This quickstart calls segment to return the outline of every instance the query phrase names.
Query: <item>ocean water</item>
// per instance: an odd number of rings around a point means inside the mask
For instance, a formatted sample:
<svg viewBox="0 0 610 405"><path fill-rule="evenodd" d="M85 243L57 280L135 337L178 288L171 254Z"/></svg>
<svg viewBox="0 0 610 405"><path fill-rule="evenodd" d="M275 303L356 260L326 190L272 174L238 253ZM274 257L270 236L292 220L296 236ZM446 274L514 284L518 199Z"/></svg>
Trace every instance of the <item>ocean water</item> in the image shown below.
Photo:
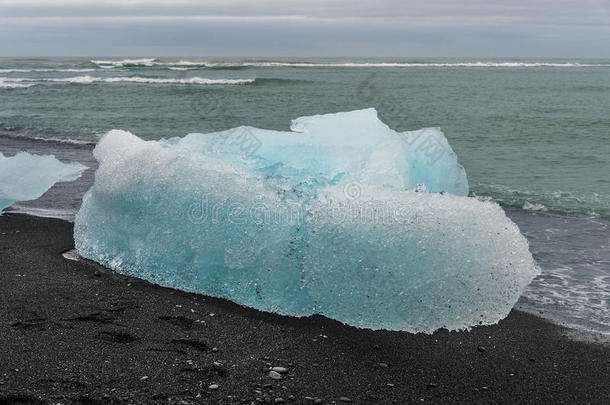
<svg viewBox="0 0 610 405"><path fill-rule="evenodd" d="M8 155L23 149L36 153L52 153L64 161L78 161L95 168L90 151L101 134L115 128L128 130L146 140L182 136L190 132L208 132L246 125L287 131L291 120L300 116L375 107L388 126L401 131L440 126L467 171L472 195L493 199L503 206L528 239L532 252L543 270L517 305L564 323L610 333L610 60L346 59L272 59L266 60L191 58L158 59L144 58L15 59L0 58L0 151ZM78 209L81 197L93 181L93 170L88 170L77 183L57 185L37 201L13 205L13 210L70 219Z"/></svg>

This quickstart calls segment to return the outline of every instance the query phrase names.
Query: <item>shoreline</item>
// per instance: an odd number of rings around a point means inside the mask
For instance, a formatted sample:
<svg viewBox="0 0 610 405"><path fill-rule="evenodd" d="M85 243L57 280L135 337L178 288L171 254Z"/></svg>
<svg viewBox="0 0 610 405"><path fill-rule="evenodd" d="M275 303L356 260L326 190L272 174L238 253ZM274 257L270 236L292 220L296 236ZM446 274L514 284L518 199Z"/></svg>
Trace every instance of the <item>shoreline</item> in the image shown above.
<svg viewBox="0 0 610 405"><path fill-rule="evenodd" d="M173 290L119 274L88 261L68 261L61 254L73 248L72 223L60 220L5 212L0 220L0 404L21 403L104 403L127 404L152 403L274 403L279 397L287 403L333 403L412 403L581 403L600 404L610 402L610 388L606 382L610 371L610 346L568 338L569 329L516 309L497 325L477 327L467 332L438 331L431 335L357 329L320 316L293 318L242 307L227 300ZM269 366L286 368L280 374L269 377Z"/></svg>

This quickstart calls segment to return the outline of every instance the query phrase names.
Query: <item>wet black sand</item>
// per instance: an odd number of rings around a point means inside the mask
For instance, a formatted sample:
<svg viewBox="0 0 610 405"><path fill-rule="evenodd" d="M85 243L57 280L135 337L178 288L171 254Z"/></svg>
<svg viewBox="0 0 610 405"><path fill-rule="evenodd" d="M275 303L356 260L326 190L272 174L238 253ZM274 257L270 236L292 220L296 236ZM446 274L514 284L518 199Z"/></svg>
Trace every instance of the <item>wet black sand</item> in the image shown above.
<svg viewBox="0 0 610 405"><path fill-rule="evenodd" d="M492 327L479 327L469 332L442 332L426 335L355 329L321 317L295 319L257 312L222 300L179 292L121 276L89 262L65 260L60 253L73 247L71 223L8 213L0 217L0 404L225 404L258 403L287 403L411 403L610 404L610 347L567 339L564 329L527 314L514 310L507 319ZM286 367L279 380L269 377L268 366Z"/></svg>

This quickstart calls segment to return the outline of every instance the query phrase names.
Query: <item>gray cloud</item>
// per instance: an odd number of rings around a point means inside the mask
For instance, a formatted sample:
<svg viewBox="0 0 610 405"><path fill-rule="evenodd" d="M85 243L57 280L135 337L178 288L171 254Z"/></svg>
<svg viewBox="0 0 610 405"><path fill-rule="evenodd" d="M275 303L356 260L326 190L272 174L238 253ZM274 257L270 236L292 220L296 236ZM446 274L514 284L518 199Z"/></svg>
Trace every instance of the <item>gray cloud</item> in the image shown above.
<svg viewBox="0 0 610 405"><path fill-rule="evenodd" d="M257 56L296 55L387 56L586 56L609 57L610 5L609 0L540 0L536 1L514 0L493 1L473 0L461 2L446 0L413 1L403 0L336 0L284 1L276 0L174 1L102 0L98 1L54 0L0 0L0 55L75 55L79 54L148 55L238 55Z"/></svg>

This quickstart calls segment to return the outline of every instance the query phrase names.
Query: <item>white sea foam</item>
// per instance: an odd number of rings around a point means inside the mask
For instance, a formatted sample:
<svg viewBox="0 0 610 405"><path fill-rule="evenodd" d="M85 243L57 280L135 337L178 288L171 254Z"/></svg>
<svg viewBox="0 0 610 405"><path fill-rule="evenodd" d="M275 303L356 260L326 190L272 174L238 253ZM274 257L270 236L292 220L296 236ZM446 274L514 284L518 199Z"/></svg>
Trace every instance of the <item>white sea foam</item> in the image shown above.
<svg viewBox="0 0 610 405"><path fill-rule="evenodd" d="M175 78L150 78L133 76L117 77L96 77L87 75L85 76L79 76L64 78L0 78L0 87L26 87L34 85L33 83L38 82L67 83L85 84L100 83L114 83L123 82L130 83L165 84L182 84L205 85L231 85L248 84L253 83L256 79L212 79L196 77L179 79Z"/></svg>
<svg viewBox="0 0 610 405"><path fill-rule="evenodd" d="M530 203L530 202L526 200L523 205L522 209L532 211L539 211L544 212L542 211L547 211L547 209L543 204L535 203Z"/></svg>
<svg viewBox="0 0 610 405"><path fill-rule="evenodd" d="M93 72L97 69L89 68L78 69L74 68L58 69L48 68L26 69L20 69L0 69L0 73L19 73L42 72Z"/></svg>
<svg viewBox="0 0 610 405"><path fill-rule="evenodd" d="M349 62L347 63L321 63L299 62L242 62L238 63L212 62L204 65L210 67L313 67L405 67L409 68L416 67L496 67L504 68L519 67L609 67L609 64L592 64L570 63L529 62L466 62L448 63L424 62L420 63L404 62L356 63Z"/></svg>
<svg viewBox="0 0 610 405"><path fill-rule="evenodd" d="M19 133L13 134L9 132L0 132L0 137L4 137L20 139L24 139L40 141L45 142L51 142L64 144L81 145L91 145L96 143L82 140L75 139L69 138L61 138L50 136L40 136L28 134Z"/></svg>
<svg viewBox="0 0 610 405"><path fill-rule="evenodd" d="M145 58L143 59L126 59L117 61L107 60L91 60L90 62L96 65L105 66L118 67L122 67L128 65L132 65L151 66L155 65L156 58Z"/></svg>
<svg viewBox="0 0 610 405"><path fill-rule="evenodd" d="M6 78L0 78L0 89L6 89L25 88L30 87L34 85L33 83L28 84L24 84L19 80L13 80Z"/></svg>
<svg viewBox="0 0 610 405"><path fill-rule="evenodd" d="M538 62L506 61L502 62L490 61L462 62L295 62L273 61L248 61L234 62L212 61L191 61L183 60L172 62L159 60L152 58L146 59L128 59L115 61L109 60L92 60L91 62L102 68L109 68L129 66L170 66L170 70L183 70L176 67L299 67L404 67L408 68L417 67L466 67L507 68L556 67L576 68L583 67L610 67L610 64L604 64L569 62Z"/></svg>

